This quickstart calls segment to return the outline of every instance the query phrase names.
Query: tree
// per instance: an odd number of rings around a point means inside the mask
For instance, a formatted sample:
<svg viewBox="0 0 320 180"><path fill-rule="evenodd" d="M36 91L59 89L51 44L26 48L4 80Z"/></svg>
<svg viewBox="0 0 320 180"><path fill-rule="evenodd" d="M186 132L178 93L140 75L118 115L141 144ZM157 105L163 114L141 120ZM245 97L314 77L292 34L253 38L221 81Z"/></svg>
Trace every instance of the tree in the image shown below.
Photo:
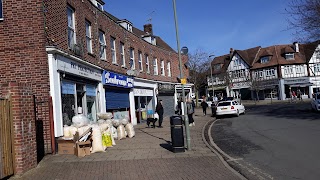
<svg viewBox="0 0 320 180"><path fill-rule="evenodd" d="M210 61L209 61L208 57L208 53L207 53L200 49L196 49L194 53L189 53L189 81L194 84L194 91L196 95L196 99L198 100L198 97L200 89L206 84L206 73L208 70Z"/></svg>
<svg viewBox="0 0 320 180"><path fill-rule="evenodd" d="M320 1L318 0L293 0L288 4L288 8L286 8L286 12L288 13L289 17L287 20L289 24L289 28L294 30L296 31L294 35L295 35L298 41L303 42L308 42L320 39Z"/></svg>

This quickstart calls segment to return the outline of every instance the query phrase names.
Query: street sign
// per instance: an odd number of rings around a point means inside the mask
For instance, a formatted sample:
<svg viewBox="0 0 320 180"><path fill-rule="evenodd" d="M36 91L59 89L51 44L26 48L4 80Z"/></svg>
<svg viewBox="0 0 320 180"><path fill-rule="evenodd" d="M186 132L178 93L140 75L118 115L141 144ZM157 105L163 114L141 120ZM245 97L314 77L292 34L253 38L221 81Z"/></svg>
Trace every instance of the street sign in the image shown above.
<svg viewBox="0 0 320 180"><path fill-rule="evenodd" d="M187 81L186 78L182 78L181 80L181 84L186 84Z"/></svg>

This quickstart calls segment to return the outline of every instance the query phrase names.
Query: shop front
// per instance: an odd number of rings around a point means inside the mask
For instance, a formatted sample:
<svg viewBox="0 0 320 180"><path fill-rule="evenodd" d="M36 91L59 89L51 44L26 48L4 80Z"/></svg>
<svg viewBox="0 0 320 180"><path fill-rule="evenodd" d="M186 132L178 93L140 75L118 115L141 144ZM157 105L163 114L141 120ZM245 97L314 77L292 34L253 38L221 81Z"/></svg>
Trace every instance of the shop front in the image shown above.
<svg viewBox="0 0 320 180"><path fill-rule="evenodd" d="M176 103L175 94L175 84L165 83L158 83L158 99L162 100L162 102L164 109L164 117L171 116L175 114L175 107Z"/></svg>
<svg viewBox="0 0 320 180"><path fill-rule="evenodd" d="M252 90L252 99L260 100L269 99L279 99L279 90L278 86L279 84L279 80L277 79L274 79L270 80L266 80L254 82L251 88ZM258 98L257 96L258 93Z"/></svg>
<svg viewBox="0 0 320 180"><path fill-rule="evenodd" d="M285 96L286 98L290 98L290 94L294 91L297 94L298 91L302 92L301 93L302 98L304 99L312 97L312 93L309 88L313 86L313 83L311 83L309 77L300 77L302 78L297 78L285 79L283 80L284 86L284 90Z"/></svg>
<svg viewBox="0 0 320 180"><path fill-rule="evenodd" d="M235 97L233 98L244 100L248 100L252 98L251 96L251 92L250 87L251 89L251 83L248 81L244 81L246 82L241 82L233 83L231 86L230 96Z"/></svg>
<svg viewBox="0 0 320 180"><path fill-rule="evenodd" d="M105 95L105 110L106 112L110 112L113 114L113 118L115 119L119 119L128 118L131 123L132 121L132 117L130 111L130 93L132 93L133 83L133 78L112 72L104 70L103 72L102 81L104 89Z"/></svg>
<svg viewBox="0 0 320 180"><path fill-rule="evenodd" d="M154 89L148 89L140 87L135 87L133 90L134 95L135 107L135 111L136 119L137 123L143 123L149 117L153 117L155 106L155 98Z"/></svg>
<svg viewBox="0 0 320 180"><path fill-rule="evenodd" d="M181 101L183 96L182 92L182 88L181 84L176 84L174 88L175 88L174 91L175 89L174 96L174 107L177 107L178 102L180 99ZM185 97L187 99L192 99L192 93L193 95L192 88L193 84L186 84L184 85ZM184 114L184 109L182 109L182 110ZM175 111L176 108L174 108Z"/></svg>
<svg viewBox="0 0 320 180"><path fill-rule="evenodd" d="M50 84L50 93L52 97L54 124L55 137L63 136L63 125L71 125L72 121L72 117L78 114L84 114L90 121L94 122L98 121L96 115L100 110L101 105L99 103L101 98L99 94L99 87L101 84L102 69L78 58L70 56L65 56L60 50L53 50L48 53Z"/></svg>

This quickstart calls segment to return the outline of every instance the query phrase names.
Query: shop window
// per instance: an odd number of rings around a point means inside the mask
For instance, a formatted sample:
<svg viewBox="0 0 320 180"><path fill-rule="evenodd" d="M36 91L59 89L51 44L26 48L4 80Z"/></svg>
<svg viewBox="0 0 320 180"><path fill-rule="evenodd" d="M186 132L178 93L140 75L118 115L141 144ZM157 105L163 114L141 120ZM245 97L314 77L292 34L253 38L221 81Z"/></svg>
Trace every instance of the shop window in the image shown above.
<svg viewBox="0 0 320 180"><path fill-rule="evenodd" d="M88 118L91 121L95 121L97 120L96 116L97 112L96 95L96 90L95 86L91 85L86 85L86 99L87 113L86 113Z"/></svg>
<svg viewBox="0 0 320 180"><path fill-rule="evenodd" d="M68 82L62 81L61 84L61 89L62 95L61 93L62 106L63 124L64 125L71 125L72 121L72 118L75 114L75 83Z"/></svg>

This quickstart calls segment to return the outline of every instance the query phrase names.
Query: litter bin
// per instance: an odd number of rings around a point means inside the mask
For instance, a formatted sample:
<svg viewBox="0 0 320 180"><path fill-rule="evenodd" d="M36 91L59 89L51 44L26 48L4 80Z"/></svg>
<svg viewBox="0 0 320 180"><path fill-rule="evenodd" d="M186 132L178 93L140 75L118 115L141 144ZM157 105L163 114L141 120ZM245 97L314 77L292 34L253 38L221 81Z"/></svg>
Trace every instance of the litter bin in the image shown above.
<svg viewBox="0 0 320 180"><path fill-rule="evenodd" d="M177 115L175 115L170 117L171 133L172 150L174 153L181 152L185 152L184 142L183 125L182 117Z"/></svg>

